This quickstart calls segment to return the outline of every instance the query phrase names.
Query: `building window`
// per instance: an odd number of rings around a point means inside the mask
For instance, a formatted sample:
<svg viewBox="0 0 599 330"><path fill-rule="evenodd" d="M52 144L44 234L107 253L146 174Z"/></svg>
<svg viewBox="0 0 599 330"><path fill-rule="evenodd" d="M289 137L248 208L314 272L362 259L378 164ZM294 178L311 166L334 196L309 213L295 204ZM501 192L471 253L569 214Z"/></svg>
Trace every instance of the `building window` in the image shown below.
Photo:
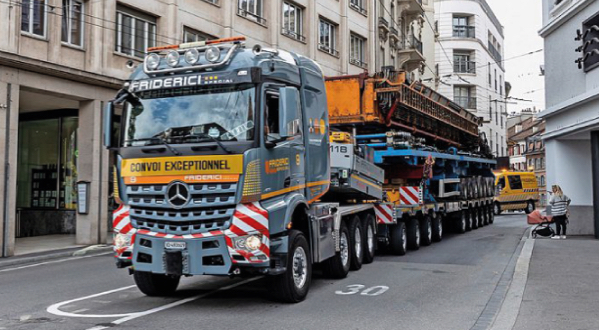
<svg viewBox="0 0 599 330"><path fill-rule="evenodd" d="M576 61L580 70L584 64L584 71L587 72L598 66L599 66L599 55L593 53L599 51L599 44L593 41L599 38L599 31L596 30L596 26L599 26L599 14L598 14L582 23L581 46L575 50L580 51L577 57L581 57ZM584 56L588 56L586 60Z"/></svg>
<svg viewBox="0 0 599 330"><path fill-rule="evenodd" d="M380 53L379 51L380 57L379 62L381 69L386 66L386 62L385 49L384 47L380 47Z"/></svg>
<svg viewBox="0 0 599 330"><path fill-rule="evenodd" d="M288 2L283 2L283 19L282 34L301 41L305 41L305 37L303 35L303 9L298 6Z"/></svg>
<svg viewBox="0 0 599 330"><path fill-rule="evenodd" d="M350 37L350 63L361 67L365 67L366 65L364 56L365 52L365 38L352 33Z"/></svg>
<svg viewBox="0 0 599 330"><path fill-rule="evenodd" d="M336 26L333 24L323 19L320 19L319 26L319 41L318 48L323 51L335 56L339 56L339 52L336 49Z"/></svg>
<svg viewBox="0 0 599 330"><path fill-rule="evenodd" d="M266 24L266 19L263 18L262 11L263 10L262 5L263 0L238 0L238 15L249 19L261 24Z"/></svg>
<svg viewBox="0 0 599 330"><path fill-rule="evenodd" d="M491 67L491 64L492 63L488 62L488 83L490 88L492 85Z"/></svg>
<svg viewBox="0 0 599 330"><path fill-rule="evenodd" d="M498 88L497 79L497 71L495 68L494 73L494 81L495 87L495 91L496 93Z"/></svg>
<svg viewBox="0 0 599 330"><path fill-rule="evenodd" d="M198 31L188 27L184 27L183 32L183 43L195 42L202 41L217 39L217 37L212 36L208 34Z"/></svg>
<svg viewBox="0 0 599 330"><path fill-rule="evenodd" d="M454 86L454 101L459 105L464 108L469 109L476 109L476 98L471 95L472 88L469 86Z"/></svg>
<svg viewBox="0 0 599 330"><path fill-rule="evenodd" d="M116 51L123 54L138 57L143 57L147 48L156 46L156 18L134 10L118 5L117 10L116 47Z"/></svg>
<svg viewBox="0 0 599 330"><path fill-rule="evenodd" d="M366 14L367 12L364 3L367 0L350 0L350 7L354 9L363 14ZM392 4L391 4L392 6L394 5Z"/></svg>
<svg viewBox="0 0 599 330"><path fill-rule="evenodd" d="M475 38L475 27L469 25L469 17L463 16L453 16L453 36L460 38Z"/></svg>
<svg viewBox="0 0 599 330"><path fill-rule="evenodd" d="M21 31L31 34L44 37L46 34L46 20L47 16L46 1L44 0L22 0L21 3L22 8L21 15Z"/></svg>
<svg viewBox="0 0 599 330"><path fill-rule="evenodd" d="M471 60L471 56L470 53L454 52L453 58L454 66L454 72L459 73L475 73L475 62Z"/></svg>
<svg viewBox="0 0 599 330"><path fill-rule="evenodd" d="M63 0L62 5L63 5L62 12L62 41L77 46L83 46L84 16L83 18L84 9L84 5L82 1L76 0Z"/></svg>

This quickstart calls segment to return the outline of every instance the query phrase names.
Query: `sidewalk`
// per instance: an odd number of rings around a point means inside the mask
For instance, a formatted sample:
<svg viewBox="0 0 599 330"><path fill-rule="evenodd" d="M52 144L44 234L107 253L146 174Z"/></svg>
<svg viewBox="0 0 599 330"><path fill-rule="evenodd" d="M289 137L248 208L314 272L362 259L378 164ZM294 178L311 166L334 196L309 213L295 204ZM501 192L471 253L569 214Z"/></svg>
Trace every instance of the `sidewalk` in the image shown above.
<svg viewBox="0 0 599 330"><path fill-rule="evenodd" d="M536 239L529 269L528 278L516 323L513 329L539 330L570 329L597 329L599 322L599 241L590 237L579 237L569 236L567 240Z"/></svg>

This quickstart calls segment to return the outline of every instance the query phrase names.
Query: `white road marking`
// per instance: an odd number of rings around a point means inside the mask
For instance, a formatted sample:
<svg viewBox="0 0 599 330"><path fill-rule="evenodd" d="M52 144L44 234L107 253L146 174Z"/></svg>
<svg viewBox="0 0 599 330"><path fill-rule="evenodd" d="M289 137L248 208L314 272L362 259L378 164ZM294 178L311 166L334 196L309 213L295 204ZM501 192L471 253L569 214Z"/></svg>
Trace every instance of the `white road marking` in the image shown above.
<svg viewBox="0 0 599 330"><path fill-rule="evenodd" d="M76 314L90 310L87 308L81 308L83 309L76 310L71 313L74 313Z"/></svg>
<svg viewBox="0 0 599 330"><path fill-rule="evenodd" d="M75 312L84 311L67 312L60 310L60 308L72 303L102 296L121 291L127 290L136 287L135 285L128 286L102 292L82 297L61 302L52 305L47 308L47 312L58 316L84 318L120 318L110 323L117 325L138 318L152 314L178 306L207 296L218 292L228 290L262 278L263 276L248 279L226 286L214 290L209 292L194 296L180 300L161 306L156 307L145 311L117 314L78 314ZM110 328L107 326L95 326L93 327L86 330L100 330Z"/></svg>
<svg viewBox="0 0 599 330"><path fill-rule="evenodd" d="M5 269L0 270L0 274L2 272L6 272L16 270L23 269L40 266L44 265L49 264L59 263L67 261L76 260L93 257L105 255L114 253L111 250L110 252L100 253L92 255L77 257L68 257L64 259L62 259L51 261L44 262L28 265Z"/></svg>
<svg viewBox="0 0 599 330"><path fill-rule="evenodd" d="M121 317L128 316L135 313L111 314L99 315L81 314L77 314L60 310L60 307L67 305L71 303L89 299L129 289L136 287L135 285L128 286L119 288L83 297L61 302L52 305L47 308L47 312L55 315L69 317L79 317L98 318L102 318Z"/></svg>

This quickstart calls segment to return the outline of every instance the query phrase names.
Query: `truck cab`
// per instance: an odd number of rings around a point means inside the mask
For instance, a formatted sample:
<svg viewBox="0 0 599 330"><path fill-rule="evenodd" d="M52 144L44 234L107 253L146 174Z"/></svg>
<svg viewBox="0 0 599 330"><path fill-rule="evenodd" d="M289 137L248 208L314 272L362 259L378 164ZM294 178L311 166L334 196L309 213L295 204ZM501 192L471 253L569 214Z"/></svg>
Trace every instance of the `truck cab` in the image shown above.
<svg viewBox="0 0 599 330"><path fill-rule="evenodd" d="M107 107L104 116L104 142L116 155L116 179L115 192L121 205L114 214L115 248L118 267L131 267L137 286L147 295L165 295L175 290L181 276L198 275L232 275L246 273L272 274L285 300L300 301L307 292L313 250L307 246L311 234L307 211L310 205L327 191L329 186L329 149L327 105L323 75L319 66L310 59L289 52L261 48L245 49L243 37L150 48L146 58ZM115 105L122 105L121 127L118 140L111 137Z"/></svg>

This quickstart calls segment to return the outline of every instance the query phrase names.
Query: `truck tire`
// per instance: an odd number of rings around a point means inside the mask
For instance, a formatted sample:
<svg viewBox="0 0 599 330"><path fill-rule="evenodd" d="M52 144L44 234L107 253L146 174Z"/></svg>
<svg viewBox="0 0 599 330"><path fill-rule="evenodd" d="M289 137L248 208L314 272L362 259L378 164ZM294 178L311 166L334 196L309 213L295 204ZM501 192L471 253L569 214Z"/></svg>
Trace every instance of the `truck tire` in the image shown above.
<svg viewBox="0 0 599 330"><path fill-rule="evenodd" d="M488 205L484 205L481 210L483 219L483 225L486 226L490 224L489 221L489 213L488 211L489 207Z"/></svg>
<svg viewBox="0 0 599 330"><path fill-rule="evenodd" d="M475 230L479 228L479 222L477 208L471 208L469 214L470 214L471 222L471 229Z"/></svg>
<svg viewBox="0 0 599 330"><path fill-rule="evenodd" d="M312 273L312 269L311 254L308 243L303 233L297 230L291 230L289 236L289 251L287 254L287 270L282 274L273 276L270 282L271 287L271 291L275 299L282 302L291 303L296 303L304 300L308 293L311 281Z"/></svg>
<svg viewBox="0 0 599 330"><path fill-rule="evenodd" d="M535 210L535 206L534 201L530 200L527 203L525 211L526 214L530 214L531 213Z"/></svg>
<svg viewBox="0 0 599 330"><path fill-rule="evenodd" d="M141 292L148 296L164 297L174 294L178 286L180 280L180 276L175 276L139 271L134 271L133 275L135 283Z"/></svg>
<svg viewBox="0 0 599 330"><path fill-rule="evenodd" d="M471 231L472 229L472 224L471 213L469 209L465 209L461 211L463 212L461 213L465 214L466 224L466 231Z"/></svg>
<svg viewBox="0 0 599 330"><path fill-rule="evenodd" d="M399 222L395 225L391 226L390 231L390 250L392 254L402 256L406 254L407 250L407 233L406 226L404 222Z"/></svg>
<svg viewBox="0 0 599 330"><path fill-rule="evenodd" d="M497 202L496 201L493 205L493 214L496 215L500 215L502 212L500 204Z"/></svg>
<svg viewBox="0 0 599 330"><path fill-rule="evenodd" d="M375 257L377 242L375 223L375 217L371 214L367 214L363 223L364 232L364 236L363 240L364 244L363 252L363 264L368 264L373 262Z"/></svg>
<svg viewBox="0 0 599 330"><path fill-rule="evenodd" d="M352 218L349 227L350 235L350 239L351 263L350 270L357 270L361 269L363 261L364 251L364 246L363 235L364 231L360 220L357 215Z"/></svg>
<svg viewBox="0 0 599 330"><path fill-rule="evenodd" d="M442 215L439 213L435 213L437 214L433 214L432 219L432 238L433 242L439 242L442 240L443 234L443 222Z"/></svg>
<svg viewBox="0 0 599 330"><path fill-rule="evenodd" d="M461 198L464 199L468 199L469 197L468 181L467 178L462 178L460 184L461 194Z"/></svg>
<svg viewBox="0 0 599 330"><path fill-rule="evenodd" d="M420 228L421 238L420 245L423 246L427 246L431 245L432 241L432 220L429 214L425 215L424 215L420 221Z"/></svg>
<svg viewBox="0 0 599 330"><path fill-rule="evenodd" d="M479 228L485 226L484 212L483 211L484 206L479 206L477 209L479 224Z"/></svg>
<svg viewBox="0 0 599 330"><path fill-rule="evenodd" d="M467 231L468 223L469 220L468 219L467 211L466 210L462 210L460 213L460 216L458 220L457 218L457 232L460 233L464 233Z"/></svg>
<svg viewBox="0 0 599 330"><path fill-rule="evenodd" d="M493 206L489 205L487 211L488 218L489 224L493 224L494 221L494 217Z"/></svg>
<svg viewBox="0 0 599 330"><path fill-rule="evenodd" d="M419 225L419 221L415 219L410 219L407 223L407 238L408 248L412 250L418 250L420 247L421 237Z"/></svg>
<svg viewBox="0 0 599 330"><path fill-rule="evenodd" d="M342 220L340 227L339 233L339 237L340 251L338 252L332 257L323 262L322 265L323 272L326 277L335 278L345 278L349 272L350 268L351 261L350 254L350 236L349 231L347 227Z"/></svg>

